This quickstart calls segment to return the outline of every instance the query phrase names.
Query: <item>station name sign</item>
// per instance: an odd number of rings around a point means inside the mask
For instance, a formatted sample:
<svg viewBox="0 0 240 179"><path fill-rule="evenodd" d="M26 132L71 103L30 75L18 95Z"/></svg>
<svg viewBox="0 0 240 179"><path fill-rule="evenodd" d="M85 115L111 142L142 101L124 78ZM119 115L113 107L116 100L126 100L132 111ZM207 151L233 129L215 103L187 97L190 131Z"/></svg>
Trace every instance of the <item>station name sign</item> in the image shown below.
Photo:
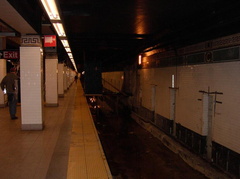
<svg viewBox="0 0 240 179"><path fill-rule="evenodd" d="M20 58L19 55L19 51L11 51L3 50L5 51L0 51L0 59L19 59Z"/></svg>

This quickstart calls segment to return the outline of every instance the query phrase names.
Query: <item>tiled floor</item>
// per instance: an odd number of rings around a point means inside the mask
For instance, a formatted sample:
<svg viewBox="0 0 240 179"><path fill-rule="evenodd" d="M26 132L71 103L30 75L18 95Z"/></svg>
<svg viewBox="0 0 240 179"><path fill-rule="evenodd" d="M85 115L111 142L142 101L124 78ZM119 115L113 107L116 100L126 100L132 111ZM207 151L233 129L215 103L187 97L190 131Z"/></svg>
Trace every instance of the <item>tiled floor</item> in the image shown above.
<svg viewBox="0 0 240 179"><path fill-rule="evenodd" d="M11 120L9 117L8 108L0 108L0 179L66 179L64 178L72 179L76 178L87 179L100 178L98 179L112 178L102 150L83 92L82 88L78 82L78 85L73 84L65 94L64 98L59 98L59 107L44 107L44 130L40 131L21 131L21 111L19 105L17 115L20 118L16 120Z"/></svg>

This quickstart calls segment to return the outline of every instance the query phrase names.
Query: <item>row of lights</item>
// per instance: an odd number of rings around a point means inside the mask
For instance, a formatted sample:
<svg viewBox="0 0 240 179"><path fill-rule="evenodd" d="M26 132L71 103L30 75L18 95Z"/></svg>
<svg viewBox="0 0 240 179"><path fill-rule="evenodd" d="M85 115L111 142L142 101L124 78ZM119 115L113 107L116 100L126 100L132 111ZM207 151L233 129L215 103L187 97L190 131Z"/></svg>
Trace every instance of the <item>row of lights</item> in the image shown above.
<svg viewBox="0 0 240 179"><path fill-rule="evenodd" d="M73 65L75 69L76 72L77 70L76 65L72 54L71 49L68 42L64 28L59 14L58 8L57 8L55 0L41 0L42 3L46 11L53 26L57 33L59 38L60 38L61 42L63 45Z"/></svg>

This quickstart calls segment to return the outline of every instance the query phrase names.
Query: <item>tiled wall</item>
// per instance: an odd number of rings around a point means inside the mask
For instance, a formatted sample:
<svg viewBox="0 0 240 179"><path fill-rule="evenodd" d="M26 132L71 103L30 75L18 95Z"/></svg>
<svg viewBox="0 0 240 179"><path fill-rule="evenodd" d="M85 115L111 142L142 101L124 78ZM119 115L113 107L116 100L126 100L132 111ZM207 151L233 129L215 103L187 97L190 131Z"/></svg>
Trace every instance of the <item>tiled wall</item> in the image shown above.
<svg viewBox="0 0 240 179"><path fill-rule="evenodd" d="M179 91L177 99L177 103L176 120L183 125L190 129L199 133L201 128L202 108L202 102L196 100L203 97L198 91L201 90L208 91L208 87L210 92L222 92L222 95L216 95L217 101L222 102L222 104L218 103L214 103L213 120L213 141L214 141L235 151L240 153L240 141L236 139L238 139L238 133L240 129L240 121L238 120L240 112L238 108L239 104L239 100L235 100L240 96L239 85L240 87L240 79L237 77L239 72L240 66L240 61L235 62L222 63L203 65L198 65L190 67L190 70L188 67L182 68L179 72ZM215 98L214 94L211 95Z"/></svg>
<svg viewBox="0 0 240 179"><path fill-rule="evenodd" d="M231 47L233 37L226 37L227 41L223 37L223 42L227 42L227 44L221 44L221 48L214 46L214 41L212 51L204 51L206 47L205 44L184 49L188 54L182 53L182 56L174 56L174 53L156 54L146 57L143 66L139 66L137 71L133 65L131 70L127 71L129 80L134 82L125 84L133 85L127 89L132 89L133 97L128 97L132 99L133 111L150 122L169 135L173 135L173 124L170 118L171 106L170 102L172 89L176 90L175 112L176 132L176 138L196 153L203 156L206 155L206 147L207 137L211 138L214 144L212 150L214 163L224 169L240 177L240 146L239 134L240 128L240 119L239 121L240 112L239 108L240 104L240 80L239 76L240 62L239 46ZM110 79L113 84L115 72L103 74L103 79ZM155 93L155 107L153 112L152 104L153 88L156 88ZM209 129L208 118L209 114L211 116L212 124L211 130ZM213 101L211 110L210 111L208 100L210 96ZM154 112L154 119L150 119L147 114ZM172 78L174 74L174 88L172 88ZM228 156L235 156L235 160L234 158ZM223 46L228 44L228 47ZM203 47L200 49L196 48Z"/></svg>
<svg viewBox="0 0 240 179"><path fill-rule="evenodd" d="M240 66L240 61L235 62L207 64L186 66L179 66L176 71L175 67L147 69L140 70L140 87L142 90L142 106L151 110L151 88L153 84L156 85L156 105L155 112L160 115L169 119L170 119L170 94L171 78L172 74L176 74L176 85L178 88L176 92L176 122L193 131L201 135L206 135L206 127L203 118L203 101L199 101L203 99L203 94L198 91L220 92L224 94L216 95L217 101L222 102L222 104L218 103L214 104L215 106L213 122L213 140L239 153L240 153L240 140L237 140L238 132L240 129L240 121L237 119L240 114L240 110L238 109L239 103L238 97L240 96L240 92L239 88L240 84L240 80L238 77Z"/></svg>

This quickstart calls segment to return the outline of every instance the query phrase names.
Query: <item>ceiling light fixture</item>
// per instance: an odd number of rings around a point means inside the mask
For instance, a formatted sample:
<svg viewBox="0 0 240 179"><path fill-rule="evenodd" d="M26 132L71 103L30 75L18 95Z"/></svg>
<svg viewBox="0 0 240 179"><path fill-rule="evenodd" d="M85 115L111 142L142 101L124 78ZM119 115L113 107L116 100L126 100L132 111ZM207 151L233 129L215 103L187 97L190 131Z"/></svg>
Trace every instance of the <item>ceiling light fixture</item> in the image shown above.
<svg viewBox="0 0 240 179"><path fill-rule="evenodd" d="M65 49L67 53L71 52L71 49L68 47L65 48Z"/></svg>
<svg viewBox="0 0 240 179"><path fill-rule="evenodd" d="M69 48L69 45L68 40L61 40L62 43L65 48Z"/></svg>
<svg viewBox="0 0 240 179"><path fill-rule="evenodd" d="M72 53L68 53L69 58L72 59L73 58Z"/></svg>
<svg viewBox="0 0 240 179"><path fill-rule="evenodd" d="M66 37L66 36L62 23L53 23L53 25L59 37Z"/></svg>
<svg viewBox="0 0 240 179"><path fill-rule="evenodd" d="M55 1L56 0L41 0L42 3L48 15L51 20L60 20L59 11L58 13L57 7Z"/></svg>
<svg viewBox="0 0 240 179"><path fill-rule="evenodd" d="M66 37L66 34L61 20L60 17L59 13L55 0L41 0L42 3L49 17L51 22L55 29L58 35L58 36L62 43L76 71L77 71L76 65L72 55L70 47L68 41Z"/></svg>

